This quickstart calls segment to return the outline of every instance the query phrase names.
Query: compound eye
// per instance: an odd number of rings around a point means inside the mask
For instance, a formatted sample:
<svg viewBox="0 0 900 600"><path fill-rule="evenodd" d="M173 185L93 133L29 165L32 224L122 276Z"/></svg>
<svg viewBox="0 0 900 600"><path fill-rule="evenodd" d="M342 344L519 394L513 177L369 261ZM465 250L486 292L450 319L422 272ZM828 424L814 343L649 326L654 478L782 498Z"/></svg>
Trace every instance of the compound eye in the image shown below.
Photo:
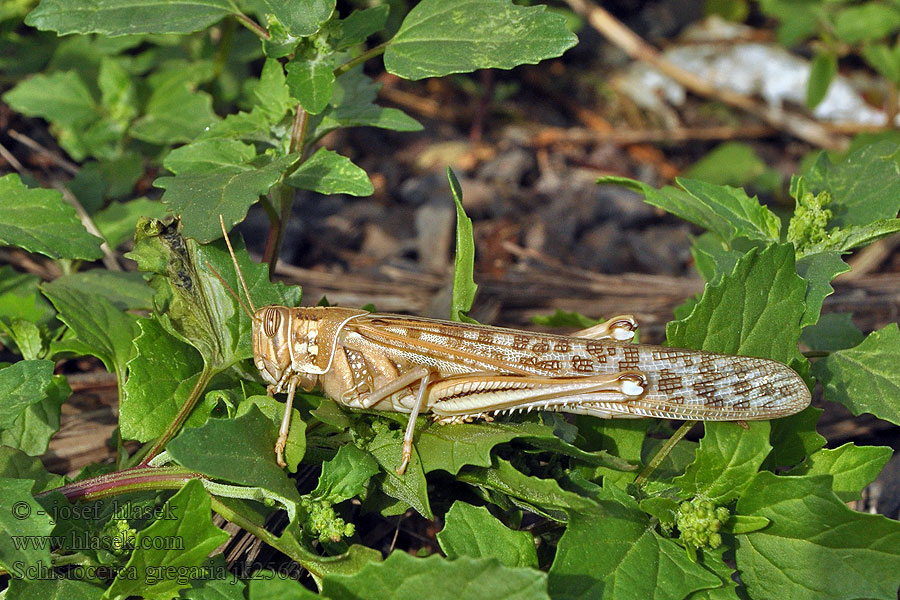
<svg viewBox="0 0 900 600"><path fill-rule="evenodd" d="M281 321L281 316L278 310L270 309L266 313L263 319L263 329L266 336L271 337L275 336L276 333L280 327Z"/></svg>

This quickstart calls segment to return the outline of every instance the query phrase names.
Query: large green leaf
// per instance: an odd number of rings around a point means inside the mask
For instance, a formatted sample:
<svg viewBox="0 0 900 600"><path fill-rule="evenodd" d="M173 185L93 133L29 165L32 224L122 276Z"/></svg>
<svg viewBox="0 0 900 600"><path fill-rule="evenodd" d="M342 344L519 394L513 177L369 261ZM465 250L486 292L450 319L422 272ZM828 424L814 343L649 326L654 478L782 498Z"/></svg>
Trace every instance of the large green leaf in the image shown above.
<svg viewBox="0 0 900 600"><path fill-rule="evenodd" d="M335 7L335 0L314 0L292 1L286 2L282 0L251 0L250 5L263 15L271 15L294 36L309 36L318 31L320 25L330 18Z"/></svg>
<svg viewBox="0 0 900 600"><path fill-rule="evenodd" d="M142 33L188 33L206 28L229 14L234 14L238 12L232 0L206 0L199 2L187 0L86 0L72 3L67 0L43 0L26 18L26 23L39 29L55 31L61 35L76 33L97 33L113 36Z"/></svg>
<svg viewBox="0 0 900 600"><path fill-rule="evenodd" d="M9 429L28 407L41 401L47 396L47 392L50 385L54 365L52 361L44 360L22 360L4 368L0 369L0 417L0 429Z"/></svg>
<svg viewBox="0 0 900 600"><path fill-rule="evenodd" d="M869 413L896 424L900 424L900 371L896 368L900 361L900 330L895 322L880 330L872 333L861 343L855 347L837 351L813 363L812 372L825 388L825 398L843 404L855 414Z"/></svg>
<svg viewBox="0 0 900 600"><path fill-rule="evenodd" d="M2 477L0 481L0 567L19 578L40 579L40 572L32 569L49 569L51 565L50 544L46 543L54 525L50 515L36 502L32 495L33 480Z"/></svg>
<svg viewBox="0 0 900 600"><path fill-rule="evenodd" d="M355 196L370 196L374 190L373 186L366 172L355 164L348 158L321 147L315 154L301 164L285 181L289 185L296 188L309 190L324 194L347 194Z"/></svg>
<svg viewBox="0 0 900 600"><path fill-rule="evenodd" d="M43 189L28 189L16 173L0 177L0 245L18 246L30 252L37 252L54 259L65 258L95 260L103 256L100 249L101 239L87 233L77 216L73 207L63 201L61 193L55 190Z"/></svg>
<svg viewBox="0 0 900 600"><path fill-rule="evenodd" d="M3 98L14 110L28 116L43 118L55 124L72 127L85 126L100 117L99 107L89 88L75 71L59 71L48 74L37 74L18 83L15 87L3 94Z"/></svg>
<svg viewBox="0 0 900 600"><path fill-rule="evenodd" d="M863 488L874 481L893 453L889 446L858 446L848 443L834 449L822 449L810 455L805 462L789 472L790 475L831 475L833 479L832 487L836 495L844 502L850 502L859 499Z"/></svg>
<svg viewBox="0 0 900 600"><path fill-rule="evenodd" d="M718 587L722 584L719 578L688 558L683 548L674 541L660 536L656 531L656 523L640 510L636 502L621 490L612 487L603 489L600 506L591 510L573 512L549 572L549 590L554 599L575 599L635 598L680 600L695 590Z"/></svg>
<svg viewBox="0 0 900 600"><path fill-rule="evenodd" d="M407 79L420 79L485 68L509 69L521 64L535 64L545 59L558 56L577 43L577 37L566 29L564 16L546 11L546 6L517 6L507 0L465 0L447 3L442 0L425 0L415 6L407 15L397 33L387 47L384 57L385 67L391 73Z"/></svg>
<svg viewBox="0 0 900 600"><path fill-rule="evenodd" d="M436 535L442 550L452 560L465 556L472 558L495 558L508 567L538 567L534 536L527 532L511 530L490 514L486 507L476 507L457 500L446 514L443 530Z"/></svg>
<svg viewBox="0 0 900 600"><path fill-rule="evenodd" d="M900 523L881 516L853 512L831 490L832 478L828 476L779 477L769 472L760 472L738 501L736 508L738 514L766 517L771 523L764 529L736 536L735 560L740 578L752 598L789 598L799 600L814 600L872 598L895 600L900 579Z"/></svg>
<svg viewBox="0 0 900 600"><path fill-rule="evenodd" d="M531 568L513 568L502 565L494 559L480 559L461 557L451 561L436 555L425 558L415 558L403 551L395 551L383 562L366 564L357 574L345 576L339 575L325 576L321 594L332 600L387 600L425 598L432 600L456 600L460 598L475 600L550 600L546 590L547 582L546 574Z"/></svg>
<svg viewBox="0 0 900 600"><path fill-rule="evenodd" d="M18 449L31 456L40 456L47 451L50 438L59 430L61 406L71 394L71 389L63 375L54 375L51 379L44 398L26 407L13 422L9 427L0 431L0 445ZM32 393L36 392L39 388L31 389ZM3 371L0 372L1 381Z"/></svg>
<svg viewBox="0 0 900 600"><path fill-rule="evenodd" d="M839 251L827 251L808 255L798 260L796 266L798 274L807 281L807 289L805 297L805 308L800 323L801 328L814 324L818 321L821 308L825 298L834 292L830 283L837 275L849 271L850 267L841 259Z"/></svg>

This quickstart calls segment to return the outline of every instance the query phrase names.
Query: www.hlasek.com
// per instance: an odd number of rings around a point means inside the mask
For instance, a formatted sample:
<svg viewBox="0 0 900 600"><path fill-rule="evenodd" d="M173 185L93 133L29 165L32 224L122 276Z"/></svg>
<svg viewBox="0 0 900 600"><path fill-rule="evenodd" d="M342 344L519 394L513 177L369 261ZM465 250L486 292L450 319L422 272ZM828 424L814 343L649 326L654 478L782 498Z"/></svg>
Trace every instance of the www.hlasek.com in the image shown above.
<svg viewBox="0 0 900 600"><path fill-rule="evenodd" d="M134 549L153 550L185 550L184 539L180 536L137 536L134 530L124 530L112 535L97 534L89 532L73 532L69 535L59 536L11 536L14 548L19 551L30 550L40 550L54 548L65 548L72 551L101 550L116 552Z"/></svg>

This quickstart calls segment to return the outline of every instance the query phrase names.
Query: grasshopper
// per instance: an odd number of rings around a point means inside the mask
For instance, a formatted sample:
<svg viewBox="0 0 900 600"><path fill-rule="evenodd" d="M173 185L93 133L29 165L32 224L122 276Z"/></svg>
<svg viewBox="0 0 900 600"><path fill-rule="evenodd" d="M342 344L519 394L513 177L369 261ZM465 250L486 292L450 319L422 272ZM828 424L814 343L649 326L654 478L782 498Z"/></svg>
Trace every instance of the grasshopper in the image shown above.
<svg viewBox="0 0 900 600"><path fill-rule="evenodd" d="M637 324L630 315L616 316L596 326L565 336L336 307L302 307L266 306L255 310L223 223L223 232L249 307L235 294L236 299L251 317L253 359L271 394L287 392L286 406L275 448L277 463L284 467L283 453L289 429L292 404L297 388L311 390L319 383L327 396L350 408L409 413L398 474L403 474L411 458L416 417L428 411L440 423L458 423L481 419L489 421L500 412L544 410L590 415L605 418L655 418L720 421L765 420L794 414L809 405L811 394L801 377L790 368L774 360L631 343Z"/></svg>

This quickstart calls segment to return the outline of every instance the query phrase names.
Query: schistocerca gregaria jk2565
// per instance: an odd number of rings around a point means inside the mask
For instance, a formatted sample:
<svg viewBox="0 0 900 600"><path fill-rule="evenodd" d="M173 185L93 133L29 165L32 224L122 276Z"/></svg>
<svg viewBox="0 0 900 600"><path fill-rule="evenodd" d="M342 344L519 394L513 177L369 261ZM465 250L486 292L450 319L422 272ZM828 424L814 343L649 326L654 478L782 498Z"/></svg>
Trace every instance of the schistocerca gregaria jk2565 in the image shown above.
<svg viewBox="0 0 900 600"><path fill-rule="evenodd" d="M569 336L548 334L335 307L298 307L270 306L254 309L226 232L225 237L250 307L254 361L271 393L287 392L287 403L275 451L280 466L288 432L291 407L297 387L310 391L319 382L325 394L348 407L402 412L410 415L404 436L402 461L397 471L403 473L411 457L416 416L429 411L441 423L456 423L478 419L490 420L497 412L538 409L584 414L605 418L659 418L718 421L741 421L771 419L796 413L808 405L812 396L803 380L791 368L772 360L630 343L637 325L632 316L620 316Z"/></svg>

